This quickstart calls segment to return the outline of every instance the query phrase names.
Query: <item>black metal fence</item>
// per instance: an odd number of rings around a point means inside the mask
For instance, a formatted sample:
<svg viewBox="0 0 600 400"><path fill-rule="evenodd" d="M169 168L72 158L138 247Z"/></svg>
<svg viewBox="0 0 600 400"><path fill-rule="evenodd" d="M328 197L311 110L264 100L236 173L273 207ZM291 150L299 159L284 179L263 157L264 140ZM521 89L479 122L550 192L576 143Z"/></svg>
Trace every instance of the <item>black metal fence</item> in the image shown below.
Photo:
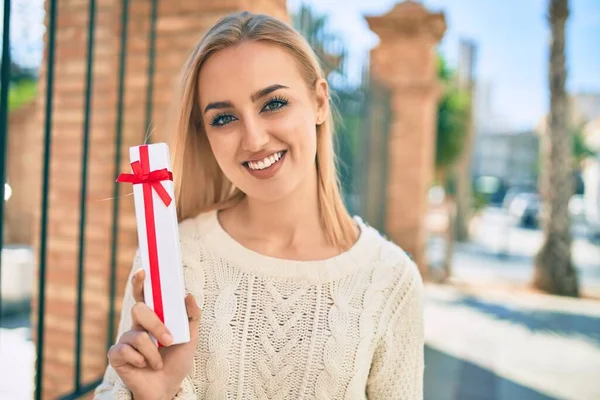
<svg viewBox="0 0 600 400"><path fill-rule="evenodd" d="M336 118L336 146L341 187L347 207L351 213L360 215L373 226L383 232L385 231L385 220L388 156L388 141L392 117L391 110L391 92L386 86L371 76L367 65L350 65L349 52L344 42L329 28L327 15L318 15L308 5L303 5L292 16L293 25L307 40L321 59L321 63L328 76ZM363 67L360 77L351 77L350 67Z"/></svg>
<svg viewBox="0 0 600 400"><path fill-rule="evenodd" d="M381 86L367 78L355 85L347 85L344 79L344 49L337 40L322 34L325 25L323 20L315 22L304 12L298 20L308 25L309 42L322 54L340 54L341 65L324 66L337 70L332 84L339 122L337 147L340 160L342 189L349 209L354 213L361 214L374 225L383 230L383 207L385 200L385 170L387 166L386 147L390 117L389 93ZM51 154L53 131L53 107L57 24L59 17L58 0L46 0L46 28L44 75L39 79L46 83L45 92L37 94L44 97L43 146L39 232L37 243L37 293L35 345L36 351L35 378L35 399L42 399L43 368L48 230ZM101 382L101 376L89 383L82 380L82 332L84 273L86 219L87 213L86 207L90 137L90 123L93 111L91 106L94 83L93 73L96 20L96 0L88 0L88 16L83 121L80 139L82 144L78 240L74 369L72 390L60 399L74 399L92 391ZM11 0L3 0L2 61L0 72L0 198L4 199L4 184L6 177L7 144L10 139L8 119L11 78L11 49L10 44ZM119 173L123 135L124 100L130 6L129 0L121 0L121 11L116 113L114 175ZM109 284L109 300L106 350L112 345L114 334L117 255L118 254L119 186L114 183L113 196ZM150 25L148 36L148 61L145 113L145 131L140 133L140 139L146 141L152 118L153 81L156 52L156 27L158 0L150 0ZM4 200L0 204L0 245L3 242ZM0 252L0 280L2 264ZM0 327L2 315L0 302Z"/></svg>
<svg viewBox="0 0 600 400"><path fill-rule="evenodd" d="M46 82L44 96L44 104L42 180L38 246L37 247L37 327L35 337L36 358L35 371L35 399L42 398L43 367L45 315L46 281L50 179L53 104L57 25L58 19L58 0L47 0L46 7L45 76L39 77ZM74 357L74 380L71 392L64 395L60 399L74 399L92 391L101 382L101 377L91 382L84 382L82 378L82 332L84 272L86 218L87 214L86 206L90 139L90 122L93 111L91 107L94 81L93 72L97 5L95 0L89 0L88 7L87 51L85 82L85 95L84 116L81 137L82 145L81 168L81 198L79 208L79 225L78 242L75 340ZM8 121L8 97L11 80L10 71L11 63L10 40L11 0L4 0L2 55L0 95L0 184L0 198L4 199L6 175L7 143L10 139ZM127 54L128 29L130 5L128 0L122 0L119 63L117 94L115 137L115 149L121 149L123 138L123 125L125 74ZM109 311L107 329L107 351L114 339L116 276L118 245L117 240L119 213L119 186L115 183L113 191L109 294ZM153 84L158 0L151 0L151 5L148 55L149 65L147 72L148 77L146 111L146 130L140 133L140 139L146 140L146 136L152 115ZM4 202L0 202L0 244L3 243ZM114 176L118 174L118 169L121 164L121 151L115 151L114 168ZM0 272L2 267L2 262L0 257Z"/></svg>

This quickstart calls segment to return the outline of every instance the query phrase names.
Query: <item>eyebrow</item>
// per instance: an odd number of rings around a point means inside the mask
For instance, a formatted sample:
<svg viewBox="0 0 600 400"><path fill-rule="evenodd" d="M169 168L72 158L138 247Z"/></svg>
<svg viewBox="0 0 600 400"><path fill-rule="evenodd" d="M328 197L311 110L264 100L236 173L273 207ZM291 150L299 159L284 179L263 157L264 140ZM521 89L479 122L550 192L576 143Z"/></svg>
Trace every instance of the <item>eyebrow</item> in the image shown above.
<svg viewBox="0 0 600 400"><path fill-rule="evenodd" d="M251 95L250 98L252 102L256 102L260 98L264 97L273 92L280 89L290 89L287 86L279 84L274 84L259 90ZM204 114L205 113L212 109L233 108L233 104L229 101L219 101L217 102L213 102L208 104L204 110Z"/></svg>
<svg viewBox="0 0 600 400"><path fill-rule="evenodd" d="M254 93L250 96L250 99L254 102L263 97L264 97L273 92L280 89L289 89L288 87L280 84L275 84L269 86Z"/></svg>

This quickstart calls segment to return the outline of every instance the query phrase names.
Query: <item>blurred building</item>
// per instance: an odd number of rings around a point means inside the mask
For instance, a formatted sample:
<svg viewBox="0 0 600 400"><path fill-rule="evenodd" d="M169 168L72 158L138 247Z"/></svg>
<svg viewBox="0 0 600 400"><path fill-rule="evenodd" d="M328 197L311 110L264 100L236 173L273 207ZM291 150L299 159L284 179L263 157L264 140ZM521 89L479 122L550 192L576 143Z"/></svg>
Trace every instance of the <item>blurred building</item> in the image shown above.
<svg viewBox="0 0 600 400"><path fill-rule="evenodd" d="M584 124L597 119L600 118L600 93L578 93L570 96L570 110L572 122L576 124Z"/></svg>
<svg viewBox="0 0 600 400"><path fill-rule="evenodd" d="M510 120L506 115L502 115L494 109L492 100L494 93L494 85L492 81L484 79L478 77L475 87L473 103L474 108L475 128L477 135L484 134L508 132L512 130Z"/></svg>
<svg viewBox="0 0 600 400"><path fill-rule="evenodd" d="M569 95L569 117L571 127L580 127L583 125L600 118L600 93L582 92L584 93L576 93ZM543 135L547 132L548 126L548 115L545 115L540 121L536 129L536 131Z"/></svg>
<svg viewBox="0 0 600 400"><path fill-rule="evenodd" d="M537 183L537 178L539 154L539 137L532 131L518 132L490 133L477 135L475 142L475 150L473 164L473 174L475 179L482 177L494 177L499 179L504 187L522 186L527 187L535 187Z"/></svg>

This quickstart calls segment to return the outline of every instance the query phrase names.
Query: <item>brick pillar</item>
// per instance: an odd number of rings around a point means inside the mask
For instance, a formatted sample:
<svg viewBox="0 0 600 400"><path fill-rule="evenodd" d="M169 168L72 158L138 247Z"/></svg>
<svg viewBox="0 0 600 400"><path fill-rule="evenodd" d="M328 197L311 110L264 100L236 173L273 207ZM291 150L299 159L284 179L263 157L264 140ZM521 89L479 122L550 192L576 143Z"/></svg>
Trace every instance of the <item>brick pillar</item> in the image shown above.
<svg viewBox="0 0 600 400"><path fill-rule="evenodd" d="M82 136L84 116L88 1L59 0L56 58L51 172L50 179L46 288L43 389L45 399L73 390L76 311L78 240ZM94 64L88 168L87 218L85 244L83 306L82 385L101 376L106 364L105 348L107 329L112 199L114 177L115 136L120 36L121 32L121 0L97 0ZM242 1L170 0L159 1L156 31L156 47L152 119L160 121L171 99L181 68L193 45L210 25L226 13L248 9L288 19L285 0ZM128 147L142 143L145 136L146 99L151 0L130 0L123 130L122 162L119 171L128 171ZM130 189L123 185L119 202L120 210L117 297L117 320L122 295L137 242L135 220ZM35 120L36 138L41 141L44 116L45 70L41 73L40 92ZM152 136L153 141L168 140L169 132L156 131ZM37 301L34 297L32 316L34 332L37 321ZM35 221L39 221L39 210L36 210Z"/></svg>
<svg viewBox="0 0 600 400"><path fill-rule="evenodd" d="M436 46L446 30L444 14L440 13L429 13L421 4L411 1L399 3L386 15L366 18L371 30L379 36L380 44L371 51L371 73L389 87L392 93L392 106L393 114L389 139L386 230L390 237L412 255L424 274L426 268L425 247L425 226L424 222L427 206L427 193L433 177L435 142L436 110L439 89L436 66Z"/></svg>

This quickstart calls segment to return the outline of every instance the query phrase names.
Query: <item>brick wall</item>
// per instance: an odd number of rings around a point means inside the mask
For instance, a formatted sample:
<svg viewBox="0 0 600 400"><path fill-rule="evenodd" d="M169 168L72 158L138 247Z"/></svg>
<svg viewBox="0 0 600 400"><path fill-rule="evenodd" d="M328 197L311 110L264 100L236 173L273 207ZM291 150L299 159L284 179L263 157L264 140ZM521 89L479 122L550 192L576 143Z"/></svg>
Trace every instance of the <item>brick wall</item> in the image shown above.
<svg viewBox="0 0 600 400"><path fill-rule="evenodd" d="M59 0L56 58L51 171L50 178L45 319L43 391L46 399L73 389L79 216L82 143L84 115L88 3L82 0ZM87 213L85 240L83 314L82 377L85 383L101 376L106 364L105 348L108 305L112 192L114 177L115 137L121 8L121 2L116 0L97 0L90 134L88 174ZM152 118L160 129L164 110L168 108L179 71L192 46L209 26L226 13L246 9L286 18L287 12L284 0L263 0L256 2L237 0L205 1L170 0L159 2L156 31L157 35ZM128 147L142 142L145 136L146 88L148 84L148 34L150 27L150 0L131 0L127 59L121 171L128 171ZM132 197L126 195L132 190L123 186L120 207L117 300L119 305L137 241ZM44 100L40 95L34 121L36 137L41 140ZM152 141L167 140L170 132L157 130L152 137ZM32 315L35 330L37 301L34 297ZM46 82L42 78L40 93L44 95ZM39 209L32 218L39 221Z"/></svg>

